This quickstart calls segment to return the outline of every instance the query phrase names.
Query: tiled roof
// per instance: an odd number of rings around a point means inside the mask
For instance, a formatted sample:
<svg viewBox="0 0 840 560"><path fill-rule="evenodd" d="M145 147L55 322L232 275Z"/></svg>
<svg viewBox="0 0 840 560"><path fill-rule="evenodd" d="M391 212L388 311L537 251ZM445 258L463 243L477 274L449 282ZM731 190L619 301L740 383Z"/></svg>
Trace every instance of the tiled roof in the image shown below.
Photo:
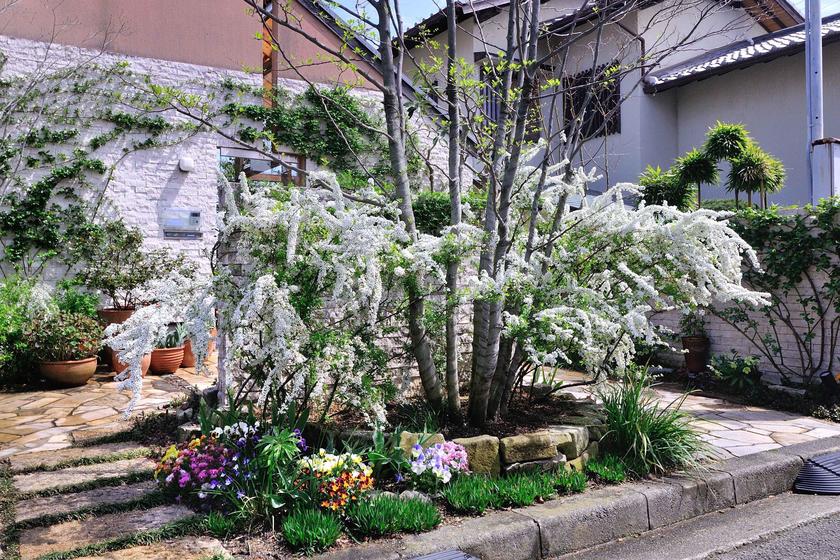
<svg viewBox="0 0 840 560"><path fill-rule="evenodd" d="M644 90L648 93L658 92L717 75L747 67L760 62L768 62L782 56L788 56L803 51L805 46L805 36L804 25L798 25L791 28L757 37L750 40L740 41L719 49L714 50L677 65L653 72L645 78ZM823 19L822 28L823 43L840 40L840 14Z"/></svg>

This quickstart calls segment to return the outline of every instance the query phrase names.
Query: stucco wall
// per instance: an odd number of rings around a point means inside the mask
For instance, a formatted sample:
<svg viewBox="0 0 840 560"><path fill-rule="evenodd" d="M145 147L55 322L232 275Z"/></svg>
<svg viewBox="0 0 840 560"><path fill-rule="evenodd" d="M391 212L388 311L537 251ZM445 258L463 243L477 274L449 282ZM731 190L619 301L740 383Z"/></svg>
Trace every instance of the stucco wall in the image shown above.
<svg viewBox="0 0 840 560"><path fill-rule="evenodd" d="M3 2L5 8L0 15L0 34L9 36L95 49L101 49L120 54L176 61L236 70L261 67L261 43L254 37L260 26L259 19L247 13L247 5L241 0L19 0L15 2Z"/></svg>
<svg viewBox="0 0 840 560"><path fill-rule="evenodd" d="M810 197L807 181L806 153L807 137L806 119L804 52L753 66L683 86L677 89L677 123L678 131L677 148L679 153L701 145L708 128L718 120L743 123L762 148L783 161L787 171L787 185L782 192L770 196L770 201L783 205L809 203ZM825 137L840 136L840 43L833 43L825 46L823 54L824 70L824 119ZM703 186L704 198L731 198L723 186L715 187Z"/></svg>

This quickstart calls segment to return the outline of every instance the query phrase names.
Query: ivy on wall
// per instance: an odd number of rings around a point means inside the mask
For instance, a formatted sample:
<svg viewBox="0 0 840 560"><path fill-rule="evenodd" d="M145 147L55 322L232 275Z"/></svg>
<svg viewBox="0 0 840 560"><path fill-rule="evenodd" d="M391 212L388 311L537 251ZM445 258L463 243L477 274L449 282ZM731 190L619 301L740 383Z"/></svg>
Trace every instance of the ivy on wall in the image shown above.
<svg viewBox="0 0 840 560"><path fill-rule="evenodd" d="M36 69L29 74L4 77L0 82L0 94L5 102L0 112L0 272L37 278L49 263L58 262L71 266L81 258L86 241L99 235L104 225L118 218L102 211L102 204L119 161L133 152L181 142L198 129L190 122L174 123L155 113L160 107L154 95L148 93L150 83L147 77L135 76L124 62L107 65L83 62L57 70ZM0 74L5 69L6 58L0 56Z"/></svg>
<svg viewBox="0 0 840 560"><path fill-rule="evenodd" d="M745 274L745 282L750 288L769 293L772 305L758 310L740 305L730 305L714 311L723 319L747 338L761 355L775 368L786 382L792 384L809 384L823 371L836 371L840 337L840 196L822 200L818 206L793 210L774 207L764 210L753 208L742 209L731 220L732 227L759 253L762 270L748 269Z"/></svg>

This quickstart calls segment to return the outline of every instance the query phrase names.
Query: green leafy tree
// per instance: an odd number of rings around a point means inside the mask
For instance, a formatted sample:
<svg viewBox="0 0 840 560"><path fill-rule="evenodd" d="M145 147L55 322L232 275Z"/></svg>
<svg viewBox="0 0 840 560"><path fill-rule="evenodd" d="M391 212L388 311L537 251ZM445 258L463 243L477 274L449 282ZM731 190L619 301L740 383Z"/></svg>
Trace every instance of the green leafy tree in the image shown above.
<svg viewBox="0 0 840 560"><path fill-rule="evenodd" d="M751 207L753 193L758 192L760 196L760 207L767 208L767 192L779 192L783 188L786 174L784 166L781 161L768 154L751 142L742 153L731 161L731 169L729 174L728 187L729 191L735 191L737 201L737 193L742 191L748 194L748 203Z"/></svg>
<svg viewBox="0 0 840 560"><path fill-rule="evenodd" d="M661 204L666 203L670 206L674 206L682 210L689 210L693 205L694 189L690 184L679 181L672 171L668 170L664 171L659 167L648 166L640 178L639 183L644 189L644 199L647 204Z"/></svg>
<svg viewBox="0 0 840 560"><path fill-rule="evenodd" d="M701 204L701 184L714 184L718 182L719 178L719 171L717 167L717 162L711 158L703 151L696 149L692 149L683 156L677 159L674 166L674 172L678 182L685 187L692 186L696 189L698 208Z"/></svg>

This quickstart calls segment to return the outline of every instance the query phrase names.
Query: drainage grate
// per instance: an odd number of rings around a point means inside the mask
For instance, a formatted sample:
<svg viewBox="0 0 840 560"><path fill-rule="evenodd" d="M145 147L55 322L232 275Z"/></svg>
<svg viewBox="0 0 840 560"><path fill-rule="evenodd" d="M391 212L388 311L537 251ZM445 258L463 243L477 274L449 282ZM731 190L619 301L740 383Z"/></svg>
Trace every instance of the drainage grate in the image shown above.
<svg viewBox="0 0 840 560"><path fill-rule="evenodd" d="M417 557L411 560L479 560L478 558L456 550L450 550Z"/></svg>
<svg viewBox="0 0 840 560"><path fill-rule="evenodd" d="M796 491L808 493L833 495L840 494L840 453L832 453L816 457L808 460L800 471L794 485Z"/></svg>

